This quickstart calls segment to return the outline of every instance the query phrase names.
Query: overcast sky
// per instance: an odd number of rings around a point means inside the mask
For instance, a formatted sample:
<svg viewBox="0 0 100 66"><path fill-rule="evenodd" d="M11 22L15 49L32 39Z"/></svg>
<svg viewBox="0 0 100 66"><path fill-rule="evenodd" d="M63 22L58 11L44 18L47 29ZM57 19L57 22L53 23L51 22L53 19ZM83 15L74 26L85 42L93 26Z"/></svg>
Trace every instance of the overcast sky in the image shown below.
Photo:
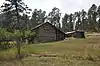
<svg viewBox="0 0 100 66"><path fill-rule="evenodd" d="M36 9L34 8L45 10L48 14L52 9L54 7L58 7L64 15L64 13L73 13L77 11L81 11L83 9L87 10L86 11L90 8L92 4L96 4L97 6L100 5L100 0L24 0L24 2L32 9ZM1 5L4 0L0 0L0 5Z"/></svg>

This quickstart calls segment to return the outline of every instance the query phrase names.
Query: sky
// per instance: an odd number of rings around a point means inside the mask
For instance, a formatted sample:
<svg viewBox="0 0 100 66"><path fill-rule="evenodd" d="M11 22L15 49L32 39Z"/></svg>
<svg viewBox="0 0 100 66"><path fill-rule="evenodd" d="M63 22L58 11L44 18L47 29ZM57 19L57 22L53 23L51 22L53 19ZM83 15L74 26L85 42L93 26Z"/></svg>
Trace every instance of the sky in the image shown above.
<svg viewBox="0 0 100 66"><path fill-rule="evenodd" d="M82 11L80 10L85 9L86 11L93 5L91 4L96 4L98 7L100 4L100 0L24 0L25 4L27 4L29 8L30 7L33 11L36 7L36 9L41 9L47 12L47 14L51 11L53 7L56 7L60 9L62 14L66 13L71 14L69 13L73 13L77 11ZM0 0L0 5L3 5L1 4L5 1L4 0Z"/></svg>

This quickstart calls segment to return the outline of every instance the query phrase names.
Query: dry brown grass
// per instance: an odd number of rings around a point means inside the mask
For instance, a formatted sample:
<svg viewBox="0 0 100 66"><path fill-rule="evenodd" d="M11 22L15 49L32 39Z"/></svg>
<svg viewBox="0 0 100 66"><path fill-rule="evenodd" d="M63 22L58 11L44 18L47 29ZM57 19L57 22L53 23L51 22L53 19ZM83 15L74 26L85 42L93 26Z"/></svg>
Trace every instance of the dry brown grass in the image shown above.
<svg viewBox="0 0 100 66"><path fill-rule="evenodd" d="M14 48L12 49L10 49L6 51L2 51L0 54L0 59L2 54L2 58L8 57L6 58L8 58L8 61L6 60L0 62L0 66L100 66L100 34L96 35L90 35L88 37L88 34L87 34L88 38L84 39L71 39L57 42L43 43L38 44L26 45L22 47L22 53L28 55L27 58L25 55L25 59L24 57L21 61L13 60L9 60L9 57L13 58L12 57L16 52ZM3 56L3 54L7 54L4 57Z"/></svg>

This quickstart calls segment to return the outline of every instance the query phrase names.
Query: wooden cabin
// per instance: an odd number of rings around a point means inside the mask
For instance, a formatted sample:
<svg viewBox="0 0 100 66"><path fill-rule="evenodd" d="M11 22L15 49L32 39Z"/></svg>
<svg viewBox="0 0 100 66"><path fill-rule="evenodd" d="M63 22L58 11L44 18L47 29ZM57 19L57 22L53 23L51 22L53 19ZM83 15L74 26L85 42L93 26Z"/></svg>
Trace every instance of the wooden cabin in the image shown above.
<svg viewBox="0 0 100 66"><path fill-rule="evenodd" d="M37 35L36 36L34 39L34 42L45 42L58 41L66 39L65 38L65 33L63 32L59 29L55 27L55 26L48 22L41 24L32 29L32 31L35 31Z"/></svg>

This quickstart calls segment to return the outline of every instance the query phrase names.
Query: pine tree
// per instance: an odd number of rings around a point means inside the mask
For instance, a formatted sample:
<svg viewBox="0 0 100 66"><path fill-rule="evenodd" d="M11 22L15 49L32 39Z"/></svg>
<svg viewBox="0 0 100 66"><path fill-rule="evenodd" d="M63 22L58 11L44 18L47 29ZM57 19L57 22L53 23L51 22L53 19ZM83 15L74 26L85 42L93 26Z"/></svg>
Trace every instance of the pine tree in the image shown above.
<svg viewBox="0 0 100 66"><path fill-rule="evenodd" d="M3 5L1 7L3 12L6 13L8 13L12 11L16 13L15 14L14 16L16 16L17 22L17 28L20 32L21 31L20 26L19 17L20 19L19 13L23 13L26 12L27 14L27 10L32 10L28 8L26 4L25 6L25 3L21 0L4 0L7 2L3 3ZM20 37L17 41L17 45L18 55L19 60L21 58L20 53L21 49L21 45L19 41L22 39Z"/></svg>

